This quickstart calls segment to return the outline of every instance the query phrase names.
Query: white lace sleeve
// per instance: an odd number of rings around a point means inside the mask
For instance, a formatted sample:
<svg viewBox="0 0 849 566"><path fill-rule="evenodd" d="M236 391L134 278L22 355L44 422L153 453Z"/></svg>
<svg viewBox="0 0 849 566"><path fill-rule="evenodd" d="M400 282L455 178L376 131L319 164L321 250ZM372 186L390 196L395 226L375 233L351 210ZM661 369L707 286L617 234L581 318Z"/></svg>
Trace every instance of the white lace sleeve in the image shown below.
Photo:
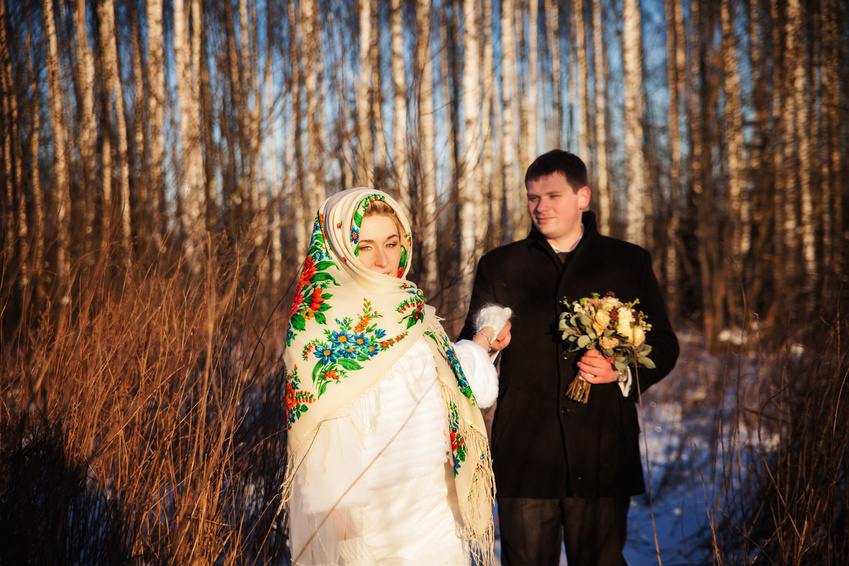
<svg viewBox="0 0 849 566"><path fill-rule="evenodd" d="M498 393L498 374L486 351L480 345L468 340L460 340L455 345L455 350L460 360L463 370L480 408L489 408L495 403Z"/></svg>

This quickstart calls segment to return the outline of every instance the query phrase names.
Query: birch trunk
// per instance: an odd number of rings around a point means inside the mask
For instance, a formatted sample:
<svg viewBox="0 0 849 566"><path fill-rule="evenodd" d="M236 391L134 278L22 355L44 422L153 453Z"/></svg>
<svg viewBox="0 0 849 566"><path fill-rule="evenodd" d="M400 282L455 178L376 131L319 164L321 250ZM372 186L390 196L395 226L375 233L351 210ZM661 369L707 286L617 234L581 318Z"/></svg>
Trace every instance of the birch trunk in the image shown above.
<svg viewBox="0 0 849 566"><path fill-rule="evenodd" d="M372 57L372 86L371 113L373 117L375 157L374 170L380 181L375 180L376 185L379 181L383 187L386 177L386 167L388 146L385 133L385 124L383 116L383 104L382 61L379 40L380 33L379 28L379 7L377 3L373 6L372 15L372 36L370 42L370 46Z"/></svg>
<svg viewBox="0 0 849 566"><path fill-rule="evenodd" d="M418 123L421 157L421 179L420 202L421 212L422 286L427 297L433 297L439 290L439 281L437 247L437 222L438 216L436 198L436 165L434 152L435 140L435 118L433 97L435 93L430 45L431 15L430 0L417 0L416 7L417 36L416 55L416 68L420 74L416 96L418 103Z"/></svg>
<svg viewBox="0 0 849 566"><path fill-rule="evenodd" d="M183 212L181 220L184 235L183 250L190 265L194 271L199 268L199 253L202 243L203 225L201 221L202 191L199 162L200 143L197 110L194 101L197 90L195 77L199 70L193 65L192 47L183 0L173 0L174 52L177 76L181 78L177 82L178 103L180 118L180 135L183 159L182 164L181 179L179 183L179 196ZM196 27L192 30L195 37L199 36L200 30ZM199 8L192 5L191 10L195 11Z"/></svg>
<svg viewBox="0 0 849 566"><path fill-rule="evenodd" d="M517 80L514 33L514 0L503 0L501 21L503 58L502 67L502 93L504 118L502 155L504 176L504 187L506 210L504 226L505 230L504 236L505 242L511 242L517 237L520 222L523 215L521 178L517 158L517 132L518 110L516 103Z"/></svg>
<svg viewBox="0 0 849 566"><path fill-rule="evenodd" d="M50 122L53 135L54 170L53 189L55 210L54 214L56 261L56 282L60 308L67 304L70 279L70 194L66 148L67 138L64 119L63 86L59 58L58 45L52 0L42 0L42 14L43 14L50 111Z"/></svg>
<svg viewBox="0 0 849 566"><path fill-rule="evenodd" d="M301 4L302 14L302 24L305 52L313 55L304 58L305 72L305 94L307 106L307 120L308 160L309 164L307 182L310 197L308 205L310 211L317 211L326 197L324 174L324 158L323 151L324 145L323 126L321 118L322 110L319 106L319 83L321 72L320 40L321 36L320 20L316 2L312 0L302 0Z"/></svg>
<svg viewBox="0 0 849 566"><path fill-rule="evenodd" d="M713 216L710 199L705 189L704 177L705 141L704 127L706 110L704 106L702 65L704 60L704 45L702 29L702 0L691 0L690 35L690 76L692 81L687 108L690 137L690 175L692 190L691 198L695 202L696 212L696 233L699 243L697 253L700 280L699 285L702 293L703 313L702 325L707 345L710 349L715 343L718 332L718 321L715 315L716 309L713 298L711 274L714 267L709 247L719 236L711 231L715 229L712 220Z"/></svg>
<svg viewBox="0 0 849 566"><path fill-rule="evenodd" d="M401 0L391 0L391 40L392 55L391 60L393 83L394 105L394 123L393 132L395 187L395 192L398 200L408 213L411 212L412 206L407 159L407 119L406 82L403 51L404 43L403 9Z"/></svg>
<svg viewBox="0 0 849 566"><path fill-rule="evenodd" d="M131 233L128 148L127 127L124 111L123 89L119 73L113 0L99 0L97 8L100 25L99 32L100 49L103 56L103 71L107 94L107 110L111 113L113 106L117 129L117 153L119 173L120 220L121 224L120 235L121 244L124 251L124 260L127 265L130 259ZM111 224L114 217L115 208L108 209L106 216ZM111 156L104 155L104 170L107 162L111 163ZM104 183L112 179L103 172Z"/></svg>
<svg viewBox="0 0 849 566"><path fill-rule="evenodd" d="M807 94L810 89L810 81L808 71L811 65L808 55L805 33L808 23L803 4L797 0L791 0L788 5L788 22L791 27L788 31L788 54L792 55L793 69L792 99L795 110L795 134L791 139L798 140L799 188L801 203L802 251L803 262L802 281L802 289L805 296L805 316L812 314L815 302L815 293L819 285L819 275L816 245L816 226L814 220L812 185L813 174L811 128L813 117L811 102L812 97Z"/></svg>
<svg viewBox="0 0 849 566"><path fill-rule="evenodd" d="M153 172L149 169L150 157L149 148L146 144L145 127L148 121L147 114L148 107L145 103L144 69L142 63L142 52L141 31L138 15L134 8L130 9L132 29L131 33L133 85L136 102L134 109L133 127L134 158L138 174L137 203L137 229L140 236L149 244L153 238L153 228L151 211L150 207L151 195L150 185Z"/></svg>
<svg viewBox="0 0 849 566"><path fill-rule="evenodd" d="M203 164L204 208L204 224L210 233L217 233L218 227L217 195L218 189L218 169L221 162L219 148L212 133L216 126L212 101L208 57L206 46L206 38L207 30L201 26L200 41L200 82L199 91L200 97L199 118L202 131L204 152L202 154Z"/></svg>
<svg viewBox="0 0 849 566"><path fill-rule="evenodd" d="M725 125L728 156L729 180L727 197L730 229L727 235L735 261L740 261L749 250L749 220L748 199L746 195L747 176L744 153L741 92L738 59L736 47L736 38L734 10L731 0L722 0L721 7L723 65L723 84L725 92Z"/></svg>
<svg viewBox="0 0 849 566"><path fill-rule="evenodd" d="M552 108L554 116L554 128L548 128L547 143L547 148L559 148L562 144L563 115L561 91L561 73L559 19L559 9L557 0L545 0L546 40L551 53Z"/></svg>
<svg viewBox="0 0 849 566"><path fill-rule="evenodd" d="M823 213L823 262L831 265L831 276L839 280L846 272L846 261L839 244L844 239L843 200L843 191L844 183L842 171L841 146L841 121L838 109L840 105L840 65L841 57L838 28L839 8L837 0L821 0L822 21L819 27L823 30L822 39L823 59L822 79L824 90L824 114L822 118L825 122L824 148L826 155L823 161L823 177L826 181L827 191Z"/></svg>
<svg viewBox="0 0 849 566"><path fill-rule="evenodd" d="M529 44L528 55L528 71L529 83L527 95L528 101L527 118L528 122L527 133L527 149L528 153L527 160L523 162L523 166L527 166L539 154L538 133L538 92L539 60L538 53L539 49L538 32L538 23L539 0L529 0L529 13L528 40Z"/></svg>
<svg viewBox="0 0 849 566"><path fill-rule="evenodd" d="M785 94L783 115L785 123L783 161L787 178L783 210L784 222L782 237L787 252L785 266L785 278L792 286L800 282L801 267L799 254L802 250L799 240L799 218L798 213L802 205L800 186L802 174L802 160L800 142L802 125L798 120L801 114L797 98L794 91L797 78L796 72L800 64L801 50L800 42L802 29L795 29L801 19L801 8L799 0L790 0L786 5L785 38L785 59L784 70L786 74L782 89Z"/></svg>
<svg viewBox="0 0 849 566"><path fill-rule="evenodd" d="M6 31L8 16L4 0L0 0L0 101L2 101L0 121L3 144L2 157L3 170L0 176L2 183L5 235L0 249L7 250L13 249L15 239L19 238L18 245L25 245L27 226L26 218L25 195L21 194L21 185L15 182L15 171L20 169L20 164L16 167L13 163L13 141L18 122L15 91L12 87L13 83L11 57ZM19 248L19 263L21 267L21 277L26 280L27 250ZM19 194L18 202L23 203L23 219L16 207L16 193Z"/></svg>
<svg viewBox="0 0 849 566"><path fill-rule="evenodd" d="M593 16L594 79L595 83L595 121L596 159L595 176L596 184L594 188L598 195L599 211L599 226L602 233L609 234L612 215L609 174L609 165L607 141L607 98L608 70L604 42L604 23L602 13L601 0L592 0Z"/></svg>
<svg viewBox="0 0 849 566"><path fill-rule="evenodd" d="M460 204L459 223L461 233L460 246L460 280L459 296L461 305L466 304L471 291L477 249L483 237L486 224L480 216L483 208L482 189L480 179L480 163L482 152L482 117L480 111L482 84L478 21L480 16L478 2L474 0L464 0L463 5L465 32L463 40L465 57L463 71L464 149L463 165L459 176L458 199Z"/></svg>
<svg viewBox="0 0 849 566"><path fill-rule="evenodd" d="M159 249L164 231L164 187L165 177L164 122L166 94L165 89L165 69L162 20L163 12L162 0L149 0L147 4L147 71L149 88L148 99L148 107L150 131L150 161L147 165L150 176L151 233L155 250Z"/></svg>
<svg viewBox="0 0 849 566"><path fill-rule="evenodd" d="M577 54L577 62L579 74L578 79L578 94L581 116L581 131L579 137L578 151L581 158L586 161L588 167L592 172L592 155L590 150L592 146L590 125L591 121L591 114L589 104L589 79L585 15L585 0L573 0L573 13Z"/></svg>
<svg viewBox="0 0 849 566"><path fill-rule="evenodd" d="M497 103L494 97L495 92L494 81L495 72L494 55L492 40L492 10L490 2L484 1L482 19L484 47L482 69L482 111L483 159L481 195L486 200L481 214L486 216L488 228L484 230L484 234L489 236L483 245L490 247L500 242L501 214L501 189L496 190L495 186L497 181L493 171L493 165L496 161L492 122L493 108ZM500 131L500 127L496 125L496 130ZM498 179L502 179L499 173Z"/></svg>
<svg viewBox="0 0 849 566"><path fill-rule="evenodd" d="M286 146L286 168L292 195L290 209L294 211L295 233L296 248L299 256L307 250L309 237L308 214L312 214L317 211L305 211L308 205L304 194L303 177L303 162L300 143L301 131L301 124L303 119L300 63L302 50L299 42L297 33L290 33L291 41L290 47L291 51L290 62L292 67L291 74L291 111L292 121ZM294 2L288 5L290 26L293 30L300 27L302 23L296 18Z"/></svg>
<svg viewBox="0 0 849 566"><path fill-rule="evenodd" d="M356 101L357 123L357 129L359 141L357 184L369 186L372 181L373 173L373 141L371 129L372 121L370 114L371 106L371 81L373 76L371 47L372 35L372 0L359 0L360 50L360 69L359 86Z"/></svg>
<svg viewBox="0 0 849 566"><path fill-rule="evenodd" d="M789 286L788 275L796 271L796 239L794 235L795 229L793 212L795 205L786 203L794 203L793 188L797 185L787 177L789 171L795 171L785 160L785 154L780 148L781 144L793 140L786 134L793 115L788 112L785 80L785 48L784 29L785 25L780 6L784 3L779 0L770 0L770 11L773 67L772 80L772 118L784 117L775 122L774 138L780 142L772 154L774 186L773 212L775 219L775 256L783 258L783 265L775 270L777 295L774 309L788 297L781 297ZM786 213L788 209L792 212L788 217Z"/></svg>
<svg viewBox="0 0 849 566"><path fill-rule="evenodd" d="M650 216L650 206L644 175L645 171L643 117L644 113L642 80L643 74L641 30L641 18L639 0L624 0L623 58L624 66L625 108L624 116L625 132L626 175L628 186L626 239L639 245L645 245L647 235L645 218Z"/></svg>
<svg viewBox="0 0 849 566"><path fill-rule="evenodd" d="M674 306L679 305L681 283L678 258L681 202L681 151L680 96L686 75L686 58L683 12L680 0L666 0L665 7L667 30L667 76L669 95L668 121L670 152L670 220L667 227L666 236L667 243L665 259L665 293L669 304L673 306L671 312L674 316L678 310Z"/></svg>
<svg viewBox="0 0 849 566"><path fill-rule="evenodd" d="M87 264L92 263L94 257L91 253L94 230L96 201L95 192L97 165L96 143L97 139L97 126L94 111L94 60L88 37L86 4L85 0L75 0L74 9L74 26L76 42L78 70L75 74L79 81L78 88L81 99L81 120L79 146L82 174L83 192L85 196L84 240L83 248ZM109 210L111 206L111 183L106 183L102 188L104 209ZM108 230L108 220L104 219L104 231Z"/></svg>
<svg viewBox="0 0 849 566"><path fill-rule="evenodd" d="M32 194L32 224L33 228L31 238L34 248L32 252L32 270L31 279L34 283L32 301L33 305L41 305L44 292L44 279L41 275L45 250L45 209L39 167L30 167L30 183ZM35 72L32 54L32 16L27 20L26 59L28 75L31 79L29 87L30 101L29 113L30 117L29 148L29 158L31 163L38 163L40 149L41 113L39 93L39 75Z"/></svg>

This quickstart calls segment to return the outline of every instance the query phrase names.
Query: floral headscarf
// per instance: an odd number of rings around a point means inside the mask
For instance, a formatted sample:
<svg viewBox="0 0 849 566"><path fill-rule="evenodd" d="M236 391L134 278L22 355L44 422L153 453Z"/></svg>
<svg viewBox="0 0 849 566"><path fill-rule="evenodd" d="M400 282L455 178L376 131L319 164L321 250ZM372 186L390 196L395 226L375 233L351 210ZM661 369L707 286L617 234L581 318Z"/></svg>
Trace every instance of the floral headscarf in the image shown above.
<svg viewBox="0 0 849 566"><path fill-rule="evenodd" d="M396 201L383 192L365 188L344 190L326 200L318 212L313 228L311 240L292 305L284 358L287 370L287 419L289 430L289 466L286 485L290 486L293 473L321 424L378 382L401 356L420 338L425 337L433 353L446 410L458 497L466 536L485 554L491 553L492 533L491 505L494 491L489 450L483 419L463 373L452 345L420 290L406 278L412 246L409 221ZM376 198L392 206L402 228L400 236L403 249L397 278L369 270L358 259L359 234L366 208Z"/></svg>

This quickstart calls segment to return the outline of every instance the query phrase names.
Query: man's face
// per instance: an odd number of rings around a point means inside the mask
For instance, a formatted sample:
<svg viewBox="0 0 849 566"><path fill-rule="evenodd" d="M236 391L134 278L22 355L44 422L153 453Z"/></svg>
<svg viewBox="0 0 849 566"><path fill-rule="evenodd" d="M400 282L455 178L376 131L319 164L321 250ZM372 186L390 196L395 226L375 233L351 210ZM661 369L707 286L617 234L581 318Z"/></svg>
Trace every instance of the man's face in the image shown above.
<svg viewBox="0 0 849 566"><path fill-rule="evenodd" d="M590 203L590 188L581 186L576 193L561 173L555 173L527 183L528 210L534 225L550 244L562 251L568 251L580 237L582 232L581 223L582 212Z"/></svg>

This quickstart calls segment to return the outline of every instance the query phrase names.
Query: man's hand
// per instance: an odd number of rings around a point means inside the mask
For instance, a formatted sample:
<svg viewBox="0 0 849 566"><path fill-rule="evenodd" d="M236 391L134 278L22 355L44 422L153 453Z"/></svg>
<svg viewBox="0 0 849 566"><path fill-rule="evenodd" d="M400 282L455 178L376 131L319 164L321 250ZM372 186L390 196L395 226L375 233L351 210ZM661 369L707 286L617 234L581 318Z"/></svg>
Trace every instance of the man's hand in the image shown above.
<svg viewBox="0 0 849 566"><path fill-rule="evenodd" d="M606 358L597 350L588 350L581 358L576 365L580 371L580 376L590 384L599 384L616 382L619 376L619 372L610 359Z"/></svg>

